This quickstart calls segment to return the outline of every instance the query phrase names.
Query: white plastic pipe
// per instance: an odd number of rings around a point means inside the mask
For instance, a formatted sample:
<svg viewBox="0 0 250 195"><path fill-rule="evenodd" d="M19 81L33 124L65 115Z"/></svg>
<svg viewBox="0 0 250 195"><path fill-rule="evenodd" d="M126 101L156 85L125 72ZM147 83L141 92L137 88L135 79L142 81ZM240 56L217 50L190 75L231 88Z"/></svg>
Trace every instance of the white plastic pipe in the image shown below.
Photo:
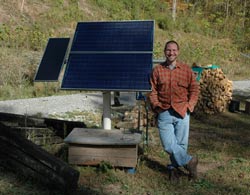
<svg viewBox="0 0 250 195"><path fill-rule="evenodd" d="M111 93L110 91L106 91L104 92L103 93L103 128L106 130L111 130Z"/></svg>

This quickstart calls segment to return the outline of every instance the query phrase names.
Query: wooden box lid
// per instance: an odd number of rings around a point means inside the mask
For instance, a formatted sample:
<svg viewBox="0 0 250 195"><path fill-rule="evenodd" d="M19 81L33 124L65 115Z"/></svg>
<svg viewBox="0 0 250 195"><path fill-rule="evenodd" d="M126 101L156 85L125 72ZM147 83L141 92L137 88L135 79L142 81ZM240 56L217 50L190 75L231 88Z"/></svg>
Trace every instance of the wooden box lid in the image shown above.
<svg viewBox="0 0 250 195"><path fill-rule="evenodd" d="M71 144L80 144L101 145L131 145L138 144L141 140L141 134L139 133L134 133L126 131L116 130L93 129L84 128L74 128L71 132L64 140L64 142Z"/></svg>

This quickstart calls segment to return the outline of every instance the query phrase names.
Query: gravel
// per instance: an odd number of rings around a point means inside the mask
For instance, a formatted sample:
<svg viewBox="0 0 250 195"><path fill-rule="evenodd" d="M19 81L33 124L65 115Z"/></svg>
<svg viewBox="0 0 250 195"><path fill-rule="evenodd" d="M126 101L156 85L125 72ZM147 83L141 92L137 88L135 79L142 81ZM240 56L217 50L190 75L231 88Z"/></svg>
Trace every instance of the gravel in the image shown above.
<svg viewBox="0 0 250 195"><path fill-rule="evenodd" d="M250 80L244 80L242 81L233 81L233 95L241 96L246 98L250 98Z"/></svg>
<svg viewBox="0 0 250 195"><path fill-rule="evenodd" d="M102 92L90 93L86 93L82 93L69 95L57 96L44 97L38 98L22 99L14 100L0 101L0 112L18 114L33 115L40 114L45 117L49 115L58 114L69 112L78 111L85 111L102 112L103 106L103 97ZM244 81L233 81L233 95L237 95L244 96L246 99L250 97L250 80ZM136 96L135 92L121 92L120 101L124 106L129 105L136 105ZM111 104L113 104L113 95L111 99Z"/></svg>
<svg viewBox="0 0 250 195"><path fill-rule="evenodd" d="M54 96L35 98L14 100L0 101L0 112L7 113L27 115L30 116L39 114L44 117L46 117L49 115L59 114L68 112L79 111L83 111L102 112L103 106L103 97L102 92L98 92L94 93L83 93L67 95L59 96ZM136 105L136 98L135 93L131 92L122 92L120 96L120 103L127 105ZM113 95L111 99L111 104L113 104Z"/></svg>

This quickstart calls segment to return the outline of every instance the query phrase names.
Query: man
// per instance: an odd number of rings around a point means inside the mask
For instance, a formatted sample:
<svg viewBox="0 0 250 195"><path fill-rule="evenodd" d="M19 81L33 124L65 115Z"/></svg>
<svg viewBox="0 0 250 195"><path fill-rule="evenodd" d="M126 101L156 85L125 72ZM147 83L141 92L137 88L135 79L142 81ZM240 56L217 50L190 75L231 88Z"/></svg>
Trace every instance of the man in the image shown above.
<svg viewBox="0 0 250 195"><path fill-rule="evenodd" d="M198 100L199 90L199 84L197 83L195 75L190 67L187 65L176 60L179 54L179 46L177 42L173 41L169 41L165 44L164 53L166 58L165 62L155 66L152 72L151 79L150 79L152 90L149 96L150 103L153 110L157 115L159 134L163 148L169 155L171 163L168 167L169 170L173 170L183 166L188 170L191 179L197 179L197 170L198 158L192 156L187 153L189 133L190 112L194 111L194 107Z"/></svg>

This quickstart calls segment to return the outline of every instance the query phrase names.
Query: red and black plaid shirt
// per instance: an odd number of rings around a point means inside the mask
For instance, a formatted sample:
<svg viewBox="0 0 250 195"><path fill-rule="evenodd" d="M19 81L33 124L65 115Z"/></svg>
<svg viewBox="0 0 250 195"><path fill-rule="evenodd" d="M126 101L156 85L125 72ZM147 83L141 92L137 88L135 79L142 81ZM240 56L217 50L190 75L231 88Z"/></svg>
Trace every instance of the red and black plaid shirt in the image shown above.
<svg viewBox="0 0 250 195"><path fill-rule="evenodd" d="M152 91L149 96L149 98L153 111L158 112L172 108L177 112L183 117L184 117L187 111L193 112L194 107L198 100L199 90L199 85L197 81L196 82L196 77L194 73L190 67L186 64L181 63L177 61L175 69L171 70L165 65L165 63L157 65L153 68L150 81L151 83Z"/></svg>

